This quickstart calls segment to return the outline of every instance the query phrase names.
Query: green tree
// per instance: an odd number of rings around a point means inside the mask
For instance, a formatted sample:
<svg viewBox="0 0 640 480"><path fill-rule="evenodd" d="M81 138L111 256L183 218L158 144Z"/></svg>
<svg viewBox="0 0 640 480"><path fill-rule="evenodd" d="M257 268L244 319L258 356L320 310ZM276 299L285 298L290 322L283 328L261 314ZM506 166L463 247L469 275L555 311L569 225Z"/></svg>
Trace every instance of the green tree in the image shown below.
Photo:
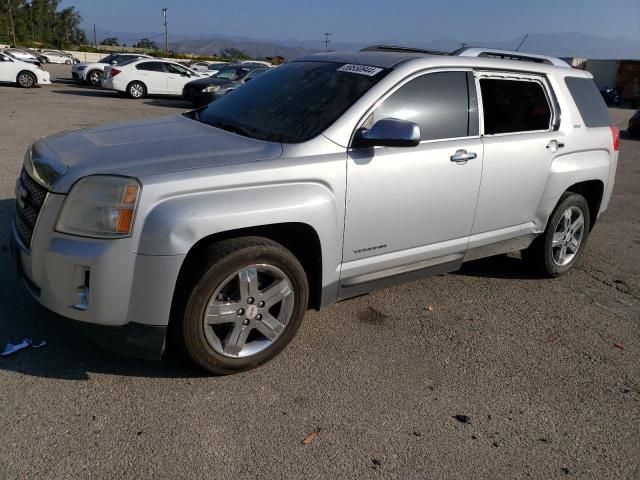
<svg viewBox="0 0 640 480"><path fill-rule="evenodd" d="M80 27L82 18L78 10L74 7L60 8L61 0L0 0L0 43L14 43L13 39L15 31L15 43L19 45L36 44L66 48L73 44L86 43L86 34ZM11 27L11 17L13 21L13 31Z"/></svg>
<svg viewBox="0 0 640 480"><path fill-rule="evenodd" d="M151 50L158 50L159 48L156 42L154 42L147 38L142 38L138 43L134 45L134 48L137 48Z"/></svg>

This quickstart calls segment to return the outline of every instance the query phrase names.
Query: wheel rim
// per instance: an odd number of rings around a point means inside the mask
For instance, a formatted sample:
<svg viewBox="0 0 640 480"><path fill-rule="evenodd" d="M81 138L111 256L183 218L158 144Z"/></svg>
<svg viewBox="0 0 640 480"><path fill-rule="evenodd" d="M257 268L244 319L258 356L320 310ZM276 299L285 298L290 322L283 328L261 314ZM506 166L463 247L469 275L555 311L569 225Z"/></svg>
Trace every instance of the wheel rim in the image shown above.
<svg viewBox="0 0 640 480"><path fill-rule="evenodd" d="M25 87L29 87L33 86L34 81L32 76L28 74L25 73L20 75L19 80L20 85L24 86Z"/></svg>
<svg viewBox="0 0 640 480"><path fill-rule="evenodd" d="M143 86L139 84L135 84L130 87L130 92L131 96L135 98L139 98L143 96L144 92Z"/></svg>
<svg viewBox="0 0 640 480"><path fill-rule="evenodd" d="M579 250L584 236L584 215L581 209L575 206L571 206L564 211L555 228L552 243L552 254L554 263L559 266L565 266L573 261Z"/></svg>
<svg viewBox="0 0 640 480"><path fill-rule="evenodd" d="M101 76L100 72L95 71L91 73L90 78L91 83L96 84L98 84L100 81L102 74Z"/></svg>
<svg viewBox="0 0 640 480"><path fill-rule="evenodd" d="M254 264L237 271L222 282L210 298L203 316L203 322L206 340L213 350L226 357L241 358L252 356L268 348L283 334L293 314L294 300L293 288L290 280L283 271L271 265L263 264Z"/></svg>

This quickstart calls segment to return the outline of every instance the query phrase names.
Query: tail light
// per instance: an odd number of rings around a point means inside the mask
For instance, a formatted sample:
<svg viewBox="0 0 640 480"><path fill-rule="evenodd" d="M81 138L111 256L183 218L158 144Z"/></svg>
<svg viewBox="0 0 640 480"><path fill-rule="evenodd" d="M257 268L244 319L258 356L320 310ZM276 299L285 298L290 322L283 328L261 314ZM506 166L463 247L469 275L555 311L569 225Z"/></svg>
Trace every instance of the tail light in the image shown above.
<svg viewBox="0 0 640 480"><path fill-rule="evenodd" d="M111 71L111 76L114 77L120 73L121 73L121 71L115 68L112 68Z"/></svg>
<svg viewBox="0 0 640 480"><path fill-rule="evenodd" d="M612 135L613 139L613 146L615 152L619 151L620 135L620 129L616 126L611 126Z"/></svg>

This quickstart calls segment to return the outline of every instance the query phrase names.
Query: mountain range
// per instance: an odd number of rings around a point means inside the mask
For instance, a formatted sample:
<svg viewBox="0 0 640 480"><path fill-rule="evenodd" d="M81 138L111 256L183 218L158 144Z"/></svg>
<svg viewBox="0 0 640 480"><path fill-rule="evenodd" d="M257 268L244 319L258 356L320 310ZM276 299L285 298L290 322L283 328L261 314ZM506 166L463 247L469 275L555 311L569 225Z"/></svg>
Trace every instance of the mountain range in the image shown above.
<svg viewBox="0 0 640 480"><path fill-rule="evenodd" d="M259 39L240 36L227 36L211 34L170 34L169 48L176 52L208 55L215 54L226 48L234 48L242 51L253 58L261 58L278 55L288 59L315 52L324 51L324 43L323 39L311 40L289 40ZM614 38L605 38L577 32L565 33L532 33L528 35L520 50L524 52L537 53L563 57L574 57L596 59L640 59L640 41L622 36ZM329 44L330 50L339 51L354 51L375 44L410 46L429 50L452 51L460 47L464 43L459 39L444 39L421 40L409 42L395 39L376 39L369 42L344 42L334 41ZM156 32L141 33L105 31L99 31L98 40L108 37L117 37L121 43L133 44L142 38L149 38L161 45L164 34ZM514 50L522 41L522 37L506 41L476 40L463 40L466 45Z"/></svg>

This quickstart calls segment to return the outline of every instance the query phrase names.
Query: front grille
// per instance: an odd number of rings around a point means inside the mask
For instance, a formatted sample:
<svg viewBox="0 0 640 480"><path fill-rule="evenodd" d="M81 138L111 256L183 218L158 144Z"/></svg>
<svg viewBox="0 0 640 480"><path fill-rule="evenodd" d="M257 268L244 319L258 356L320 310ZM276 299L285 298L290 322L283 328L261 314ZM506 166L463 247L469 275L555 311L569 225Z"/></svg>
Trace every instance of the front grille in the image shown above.
<svg viewBox="0 0 640 480"><path fill-rule="evenodd" d="M23 168L16 189L16 211L15 222L18 233L21 239L26 246L30 246L33 234L40 211L46 198L47 192L46 188L37 183L28 174Z"/></svg>

